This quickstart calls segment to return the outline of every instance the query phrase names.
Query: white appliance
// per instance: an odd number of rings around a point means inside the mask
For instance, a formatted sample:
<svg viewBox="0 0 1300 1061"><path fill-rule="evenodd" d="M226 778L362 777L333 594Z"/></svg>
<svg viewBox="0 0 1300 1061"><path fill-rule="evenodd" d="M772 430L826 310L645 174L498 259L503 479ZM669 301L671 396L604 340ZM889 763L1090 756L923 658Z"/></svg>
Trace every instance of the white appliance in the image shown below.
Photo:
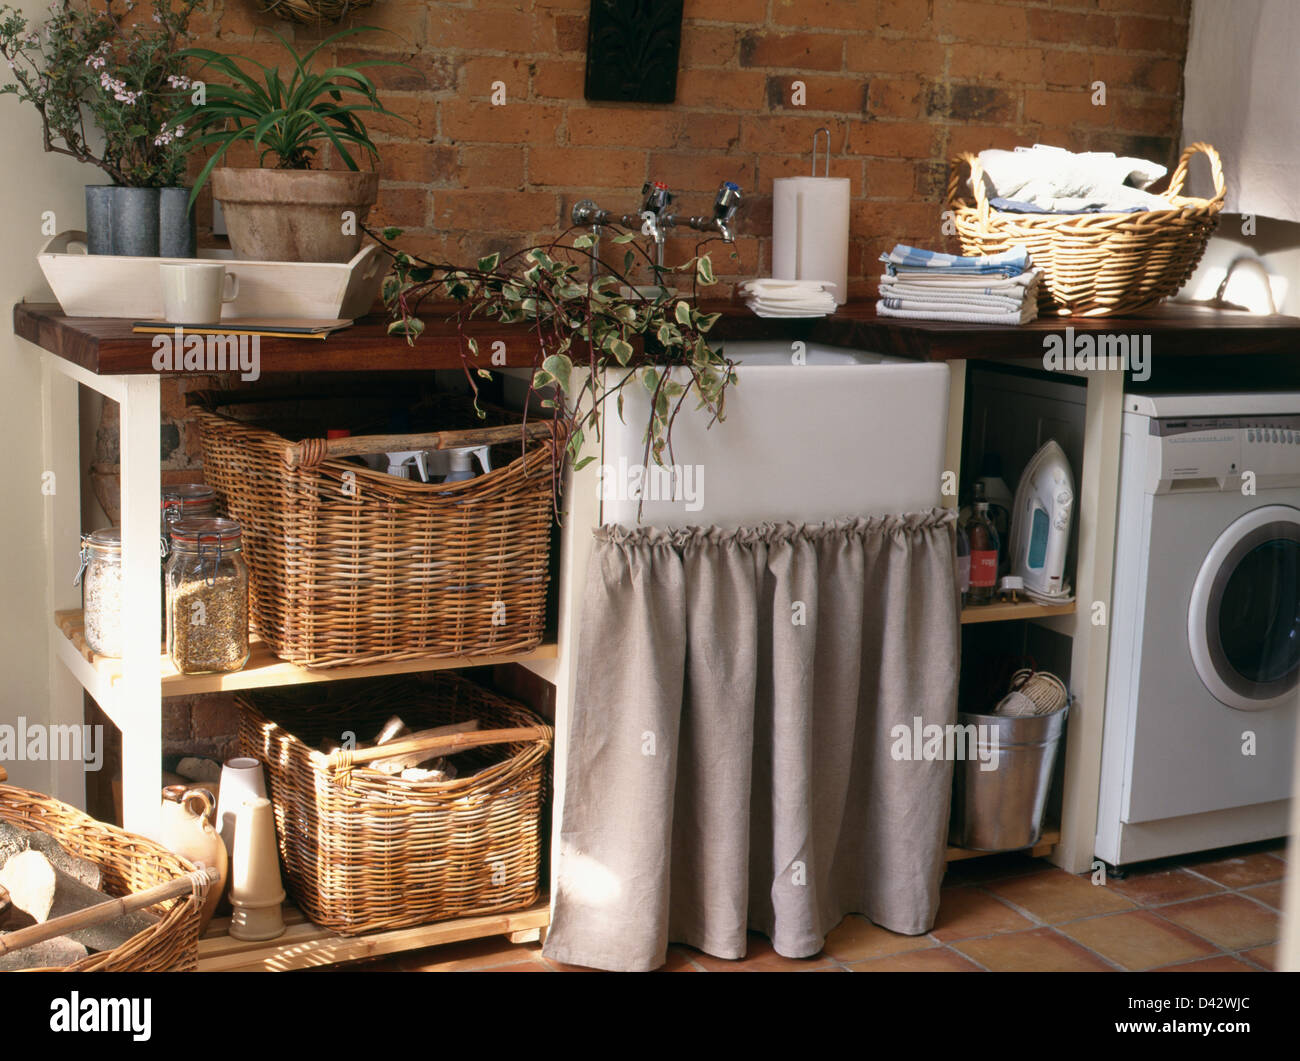
<svg viewBox="0 0 1300 1061"><path fill-rule="evenodd" d="M731 529L771 521L819 522L853 516L875 516L927 510L940 504L947 427L949 370L946 365L803 342L727 341L724 355L739 362L737 385L727 390L725 422L709 425L708 417L689 399L674 424L672 461L678 477L661 488L651 488L660 469L644 474L644 433L649 414L649 395L640 385L626 387L623 420L610 407L604 422L601 521L630 527L717 526ZM626 489L632 477L647 488Z"/></svg>
<svg viewBox="0 0 1300 1061"><path fill-rule="evenodd" d="M1287 832L1300 672L1300 393L1268 395L1126 395L1096 854L1115 865L1281 836Z"/></svg>
<svg viewBox="0 0 1300 1061"><path fill-rule="evenodd" d="M1048 440L1034 455L1022 474L1013 504L1009 560L1011 573L1023 580L1026 593L1034 600L1044 603L1066 601L1072 598L1064 574L1074 506L1074 483L1069 464L1060 446L1053 440Z"/></svg>

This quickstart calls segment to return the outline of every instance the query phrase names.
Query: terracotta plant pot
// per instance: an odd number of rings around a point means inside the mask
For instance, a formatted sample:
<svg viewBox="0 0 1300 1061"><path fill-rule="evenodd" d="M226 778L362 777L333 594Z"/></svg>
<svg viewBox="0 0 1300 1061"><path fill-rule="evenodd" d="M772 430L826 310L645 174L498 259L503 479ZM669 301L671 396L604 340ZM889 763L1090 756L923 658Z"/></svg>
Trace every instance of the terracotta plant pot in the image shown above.
<svg viewBox="0 0 1300 1061"><path fill-rule="evenodd" d="M361 247L361 226L377 198L379 175L375 172L290 170L220 167L211 173L213 195L222 205L235 258L246 260L317 262L347 262Z"/></svg>

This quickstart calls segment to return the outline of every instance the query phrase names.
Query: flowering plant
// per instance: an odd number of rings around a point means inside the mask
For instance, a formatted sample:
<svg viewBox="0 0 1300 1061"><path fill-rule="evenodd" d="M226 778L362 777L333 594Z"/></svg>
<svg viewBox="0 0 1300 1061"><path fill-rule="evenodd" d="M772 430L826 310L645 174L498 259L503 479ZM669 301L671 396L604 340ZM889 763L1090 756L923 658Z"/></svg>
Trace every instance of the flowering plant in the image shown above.
<svg viewBox="0 0 1300 1061"><path fill-rule="evenodd" d="M42 28L32 27L18 9L0 4L0 54L8 64L11 80L0 91L32 104L41 115L44 149L100 167L117 186L166 187L183 183L190 146L176 117L190 105L191 83L184 73L187 60L180 52L189 18L202 0L151 0L152 14L145 19L133 0L57 0ZM92 132L96 127L102 136L102 147Z"/></svg>

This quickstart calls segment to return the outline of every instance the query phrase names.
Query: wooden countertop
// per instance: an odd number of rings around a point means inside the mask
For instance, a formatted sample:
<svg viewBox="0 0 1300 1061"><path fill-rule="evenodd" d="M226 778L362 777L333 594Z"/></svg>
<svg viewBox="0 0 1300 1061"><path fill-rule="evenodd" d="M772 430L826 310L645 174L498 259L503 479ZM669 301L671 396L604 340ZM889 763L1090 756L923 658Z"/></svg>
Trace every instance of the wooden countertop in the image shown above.
<svg viewBox="0 0 1300 1061"><path fill-rule="evenodd" d="M1152 356L1277 355L1289 361L1300 353L1300 317L1266 316L1180 304L1163 304L1138 317L1047 318L1021 326L981 326L950 322L904 321L876 316L874 301L847 304L831 317L799 320L761 319L736 302L704 304L705 310L723 312L710 337L718 339L762 339L816 342L932 361L1003 358L1042 359L1045 335L1073 328L1076 333L1151 334ZM442 309L425 314L426 330L411 347L401 338L387 335L382 317L368 317L324 340L262 338L260 348L261 374L312 372L395 372L461 368L459 334ZM92 372L103 374L145 374L154 372L152 336L133 334L130 320L66 317L56 304L18 303L12 313L15 334ZM530 367L535 340L525 326L475 320L466 326L466 334L475 337L486 362L494 340L505 341L507 366Z"/></svg>

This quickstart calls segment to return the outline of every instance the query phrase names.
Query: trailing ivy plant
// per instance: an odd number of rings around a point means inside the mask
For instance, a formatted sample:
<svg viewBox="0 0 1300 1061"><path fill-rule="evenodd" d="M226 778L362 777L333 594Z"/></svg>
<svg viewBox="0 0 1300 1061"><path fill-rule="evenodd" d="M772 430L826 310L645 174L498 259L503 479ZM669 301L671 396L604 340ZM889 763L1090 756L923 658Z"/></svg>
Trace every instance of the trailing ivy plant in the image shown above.
<svg viewBox="0 0 1300 1061"><path fill-rule="evenodd" d="M391 315L390 334L404 335L412 345L424 329L422 313L435 298L453 301L463 365L478 408L478 379L492 379L475 338L466 334L464 324L475 317L528 326L535 341L528 399L537 396L566 440L567 455L578 470L597 458L581 453L589 437L598 442L601 412L612 397L622 419L626 386L641 386L650 396L650 415L644 435L645 463L672 464L671 434L675 418L691 397L712 423L725 419L725 391L736 382L735 365L709 344L707 334L721 314L700 312L698 290L716 283L711 259L706 252L660 274L665 282L677 277L689 283L689 294L671 293L662 283L653 294L639 294L629 278L639 253L654 270L654 262L629 231L605 238L609 243L628 246L619 269L595 258L593 236L570 229L550 243L521 250L504 257L495 253L480 259L474 269L432 262L396 247L403 230L392 228L371 234L390 252L395 264L384 285L384 298ZM602 275L592 284L580 278L593 261L599 264ZM562 457L554 469L557 482ZM632 290L620 295L620 285Z"/></svg>

